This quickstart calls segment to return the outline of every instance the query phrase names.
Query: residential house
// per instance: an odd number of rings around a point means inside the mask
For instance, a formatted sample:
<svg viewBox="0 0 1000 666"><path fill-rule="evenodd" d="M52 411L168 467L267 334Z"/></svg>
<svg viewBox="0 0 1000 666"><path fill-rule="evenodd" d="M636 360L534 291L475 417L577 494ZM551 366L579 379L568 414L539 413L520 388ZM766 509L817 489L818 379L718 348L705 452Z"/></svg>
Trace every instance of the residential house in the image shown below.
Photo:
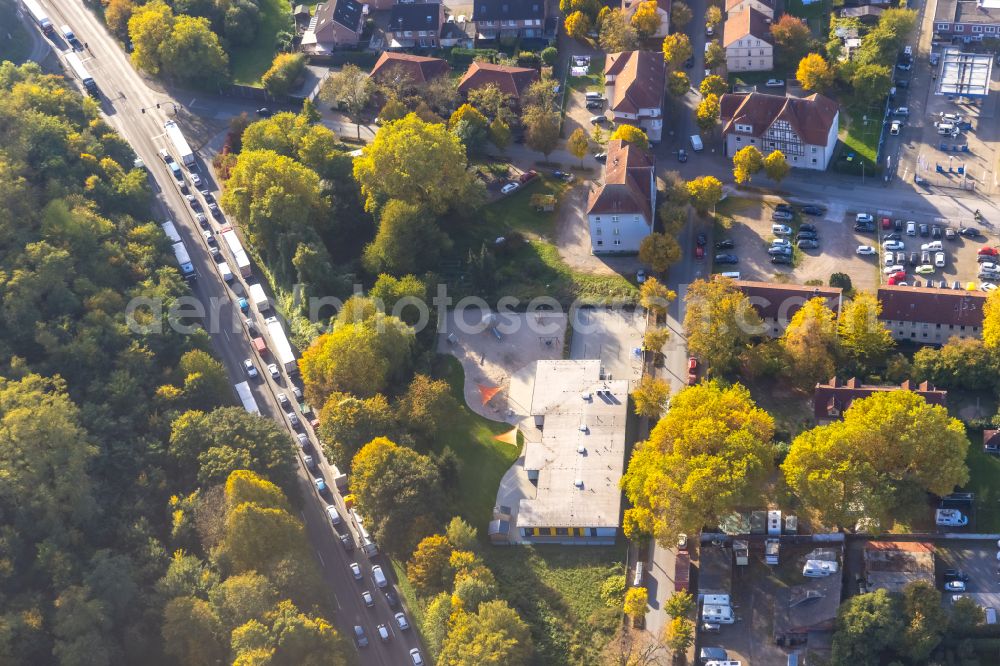
<svg viewBox="0 0 1000 666"><path fill-rule="evenodd" d="M899 385L863 385L855 377L843 382L834 377L825 383L818 383L815 388L813 400L814 416L817 422L827 422L841 419L854 400L868 397L878 392L887 392L900 390L911 391L924 398L926 403L945 406L947 399L947 391L937 389L927 381L917 384L907 380Z"/></svg>
<svg viewBox="0 0 1000 666"><path fill-rule="evenodd" d="M529 480L535 488L535 497L520 499L515 520L518 541L530 543L555 543L571 545L614 545L620 529L621 492L618 484L623 473L626 440L625 429L628 416L628 380L602 380L601 360L541 360L537 362L529 409L535 427L542 432L540 440L526 441L523 466Z"/></svg>
<svg viewBox="0 0 1000 666"><path fill-rule="evenodd" d="M450 70L448 63L442 59L395 52L383 51L370 73L370 78L378 82L389 80L407 80L410 84L417 85L426 83L432 79L447 74Z"/></svg>
<svg viewBox="0 0 1000 666"><path fill-rule="evenodd" d="M865 584L868 592L884 589L890 592L900 593L907 584L917 581L925 581L933 587L935 583L934 566L934 545L924 542L884 541L870 541L865 544L863 553Z"/></svg>
<svg viewBox="0 0 1000 666"><path fill-rule="evenodd" d="M545 0L473 0L473 19L479 40L495 40L499 38L543 38L547 16L547 4Z"/></svg>
<svg viewBox="0 0 1000 666"><path fill-rule="evenodd" d="M607 54L604 71L608 111L614 122L636 125L643 129L650 141L657 142L661 140L663 121L662 109L666 79L666 65L661 52L635 51Z"/></svg>
<svg viewBox="0 0 1000 666"><path fill-rule="evenodd" d="M514 107L519 105L521 96L530 85L539 78L536 69L491 64L482 62L472 62L458 85L458 91L462 96L467 96L469 91L485 87L492 84L510 97Z"/></svg>
<svg viewBox="0 0 1000 666"><path fill-rule="evenodd" d="M440 44L440 34L442 26L445 22L444 5L440 3L418 3L396 4L390 10L389 21L385 31L387 48L437 48Z"/></svg>
<svg viewBox="0 0 1000 666"><path fill-rule="evenodd" d="M464 48L473 48L475 43L476 30L474 24L463 15L457 17L449 16L442 27L440 35L440 47L445 48L457 47Z"/></svg>
<svg viewBox="0 0 1000 666"><path fill-rule="evenodd" d="M862 24L871 26L877 24L884 10L880 7L871 5L863 5L865 6L843 8L840 12L840 18L857 18Z"/></svg>
<svg viewBox="0 0 1000 666"><path fill-rule="evenodd" d="M660 19L659 29L650 37L661 38L665 37L669 33L670 17L670 4L669 0L656 0L656 12ZM636 12L639 6L644 0L622 0L621 4L621 8L624 13L626 20L631 21L632 17Z"/></svg>
<svg viewBox="0 0 1000 666"><path fill-rule="evenodd" d="M610 254L637 253L641 242L652 230L656 205L656 180L653 157L638 147L619 140L609 141L604 182L591 186L588 200L587 213L593 255Z"/></svg>
<svg viewBox="0 0 1000 666"><path fill-rule="evenodd" d="M364 5L356 0L329 0L329 2L317 5L315 11L301 39L301 50L308 55L320 56L327 55L337 50L357 46L362 31L365 14Z"/></svg>
<svg viewBox="0 0 1000 666"><path fill-rule="evenodd" d="M983 431L983 448L984 452L990 455L1000 455L1000 430L992 429L987 429Z"/></svg>
<svg viewBox="0 0 1000 666"><path fill-rule="evenodd" d="M918 288L903 286L886 286L878 289L877 296L882 308L879 319L890 332L893 338L899 341L905 340L922 344L943 344L952 338L978 338L982 336L983 309L986 298L985 292L931 288Z"/></svg>
<svg viewBox="0 0 1000 666"><path fill-rule="evenodd" d="M765 156L776 150L781 150L791 167L825 170L834 153L839 126L839 107L834 101L818 93L805 98L786 97L754 92L747 94L724 94L720 101L725 153L730 157L746 145L755 145Z"/></svg>
<svg viewBox="0 0 1000 666"><path fill-rule="evenodd" d="M725 10L727 15L745 12L749 9L755 9L769 19L773 21L774 15L774 5L773 0L727 0Z"/></svg>
<svg viewBox="0 0 1000 666"><path fill-rule="evenodd" d="M807 301L817 297L824 298L827 306L839 317L842 303L842 289L833 287L809 286L750 281L735 281L736 286L746 295L762 320L765 329L754 334L763 334L773 337L781 336L794 315Z"/></svg>
<svg viewBox="0 0 1000 666"><path fill-rule="evenodd" d="M785 587L779 587L773 601L774 610L773 623L774 638L777 644L794 645L802 646L816 641L818 634L832 634L838 609L840 605L843 583L842 572L825 576L807 579L802 583Z"/></svg>
<svg viewBox="0 0 1000 666"><path fill-rule="evenodd" d="M725 50L727 69L731 72L766 71L773 69L774 55L773 39L770 32L771 17L753 7L749 7L746 11L735 13L729 13L724 24L722 45Z"/></svg>
<svg viewBox="0 0 1000 666"><path fill-rule="evenodd" d="M934 21L934 37L946 39L960 38L966 42L1000 38L1000 0L939 0L936 6Z"/></svg>

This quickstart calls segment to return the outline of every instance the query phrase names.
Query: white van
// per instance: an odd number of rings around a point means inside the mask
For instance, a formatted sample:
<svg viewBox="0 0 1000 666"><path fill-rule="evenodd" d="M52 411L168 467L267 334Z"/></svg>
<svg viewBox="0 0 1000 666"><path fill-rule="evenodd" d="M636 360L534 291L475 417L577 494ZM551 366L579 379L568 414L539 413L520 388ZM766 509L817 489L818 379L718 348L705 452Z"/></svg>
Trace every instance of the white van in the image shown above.
<svg viewBox="0 0 1000 666"><path fill-rule="evenodd" d="M691 135L690 140L692 147L694 151L699 151L703 150L704 146L701 137L698 135Z"/></svg>
<svg viewBox="0 0 1000 666"><path fill-rule="evenodd" d="M604 99L603 94L599 92L593 91L586 92L585 97L587 101L599 101Z"/></svg>
<svg viewBox="0 0 1000 666"><path fill-rule="evenodd" d="M644 567L644 562L640 561L636 564L636 568L633 583L633 587L641 587L643 583Z"/></svg>
<svg viewBox="0 0 1000 666"><path fill-rule="evenodd" d="M968 517L964 516L958 509L936 509L936 523L938 526L955 527L961 527L968 524Z"/></svg>
<svg viewBox="0 0 1000 666"><path fill-rule="evenodd" d="M372 567L372 577L373 581L378 588L385 588L387 585L387 580L384 574L380 565L376 565Z"/></svg>
<svg viewBox="0 0 1000 666"><path fill-rule="evenodd" d="M957 126L951 123L939 123L937 126L937 133L940 135L956 135L960 132Z"/></svg>
<svg viewBox="0 0 1000 666"><path fill-rule="evenodd" d="M225 282L230 282L235 278L230 268L226 262L221 262L218 266L221 275Z"/></svg>
<svg viewBox="0 0 1000 666"><path fill-rule="evenodd" d="M724 277L736 280L741 280L741 273L736 271L731 271L727 272L723 272L718 274Z"/></svg>

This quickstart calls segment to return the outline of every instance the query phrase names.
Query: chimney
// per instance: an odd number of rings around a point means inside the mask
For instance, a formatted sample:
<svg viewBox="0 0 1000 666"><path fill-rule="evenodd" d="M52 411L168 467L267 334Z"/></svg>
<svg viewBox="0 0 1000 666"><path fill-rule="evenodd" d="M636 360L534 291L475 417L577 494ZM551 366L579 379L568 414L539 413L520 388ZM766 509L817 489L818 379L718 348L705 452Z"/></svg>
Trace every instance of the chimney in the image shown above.
<svg viewBox="0 0 1000 666"><path fill-rule="evenodd" d="M929 383L930 382L925 380L919 384L919 390L923 392L934 390Z"/></svg>
<svg viewBox="0 0 1000 666"><path fill-rule="evenodd" d="M903 381L901 385L901 389L905 391L910 391L912 390L911 381L908 379Z"/></svg>
<svg viewBox="0 0 1000 666"><path fill-rule="evenodd" d="M837 388L838 386L838 380L836 376L834 376L834 377L830 379L828 385L832 388Z"/></svg>
<svg viewBox="0 0 1000 666"><path fill-rule="evenodd" d="M858 388L859 384L856 378L857 377L852 377L851 379L847 381L846 386L848 388L854 389Z"/></svg>

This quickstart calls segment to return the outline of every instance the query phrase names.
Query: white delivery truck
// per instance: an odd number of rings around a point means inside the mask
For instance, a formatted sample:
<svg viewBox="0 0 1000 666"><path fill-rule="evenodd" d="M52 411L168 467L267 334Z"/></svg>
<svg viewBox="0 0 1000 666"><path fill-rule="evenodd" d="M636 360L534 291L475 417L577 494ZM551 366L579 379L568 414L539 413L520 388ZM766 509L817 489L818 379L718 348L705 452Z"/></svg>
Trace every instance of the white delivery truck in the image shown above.
<svg viewBox="0 0 1000 666"><path fill-rule="evenodd" d="M276 317L270 317L264 320L271 342L270 349L276 361L284 368L287 373L292 374L296 373L298 370L297 362L286 336L281 323Z"/></svg>
<svg viewBox="0 0 1000 666"><path fill-rule="evenodd" d="M248 293L251 301L259 312L263 312L270 309L270 302L261 284L257 283L249 285Z"/></svg>
<svg viewBox="0 0 1000 666"><path fill-rule="evenodd" d="M220 274L225 282L229 283L234 279L234 275L227 262L222 262L218 264Z"/></svg>
<svg viewBox="0 0 1000 666"><path fill-rule="evenodd" d="M164 125L165 132L182 163L191 171L197 171L197 164L193 150L189 146L180 129L174 121L167 121Z"/></svg>
<svg viewBox="0 0 1000 666"><path fill-rule="evenodd" d="M693 150L697 152L703 150L704 146L701 137L698 135L691 135L690 140Z"/></svg>

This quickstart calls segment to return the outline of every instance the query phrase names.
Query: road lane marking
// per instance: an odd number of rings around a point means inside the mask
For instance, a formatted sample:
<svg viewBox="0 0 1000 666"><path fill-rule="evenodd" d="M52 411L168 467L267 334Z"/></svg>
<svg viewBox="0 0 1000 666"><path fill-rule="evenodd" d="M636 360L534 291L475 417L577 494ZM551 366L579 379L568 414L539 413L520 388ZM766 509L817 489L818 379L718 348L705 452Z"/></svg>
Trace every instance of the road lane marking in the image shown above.
<svg viewBox="0 0 1000 666"><path fill-rule="evenodd" d="M320 561L322 566L325 568L325 562L323 559L321 554L317 548L316 552L317 556L318 557Z"/></svg>

